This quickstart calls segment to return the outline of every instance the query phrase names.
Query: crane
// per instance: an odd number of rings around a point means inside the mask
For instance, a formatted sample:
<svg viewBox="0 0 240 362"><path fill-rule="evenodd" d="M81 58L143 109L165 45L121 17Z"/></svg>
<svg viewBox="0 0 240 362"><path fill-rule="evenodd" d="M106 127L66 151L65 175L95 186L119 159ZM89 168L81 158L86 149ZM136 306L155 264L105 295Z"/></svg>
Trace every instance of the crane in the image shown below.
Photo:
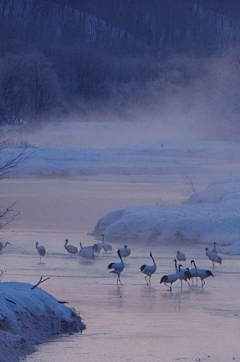
<svg viewBox="0 0 240 362"><path fill-rule="evenodd" d="M80 244L80 249L78 255L88 260L95 260L95 258L94 254L97 250L96 251L96 247L94 244L93 246L89 246L83 247L81 241Z"/></svg>
<svg viewBox="0 0 240 362"><path fill-rule="evenodd" d="M4 248L5 248L7 244L11 245L11 243L10 242L6 242L5 245L1 242L0 243L0 252L1 254Z"/></svg>
<svg viewBox="0 0 240 362"><path fill-rule="evenodd" d="M122 283L120 279L121 272L123 271L124 267L124 263L122 259L121 252L120 254L120 249L118 249L117 253L121 261L120 263L111 263L108 265L108 269L114 269L110 271L110 273L114 273L117 274L118 278L117 279L117 283L118 285L118 280L122 286Z"/></svg>
<svg viewBox="0 0 240 362"><path fill-rule="evenodd" d="M124 245L124 247L120 249L119 250L122 257L128 257L131 253L131 249L126 246L128 245Z"/></svg>
<svg viewBox="0 0 240 362"><path fill-rule="evenodd" d="M210 251L216 253L217 255L217 251L216 247L217 243L215 241L213 244L214 246L212 250Z"/></svg>
<svg viewBox="0 0 240 362"><path fill-rule="evenodd" d="M77 247L76 247L72 245L68 245L68 239L66 239L65 242L64 247L68 252L69 253L73 255L73 254L77 254L78 252L78 251Z"/></svg>
<svg viewBox="0 0 240 362"><path fill-rule="evenodd" d="M40 257L40 264L41 262L41 257L43 257L46 253L45 247L43 246L39 246L39 244L40 243L36 242L36 248L38 251L38 253Z"/></svg>
<svg viewBox="0 0 240 362"><path fill-rule="evenodd" d="M179 278L181 281L181 288L182 286L182 280L184 280L189 285L190 289L191 287L187 279L191 279L192 276L189 270L189 268L183 269L181 269L182 265L180 263L179 266Z"/></svg>
<svg viewBox="0 0 240 362"><path fill-rule="evenodd" d="M140 267L141 273L142 271L145 275L146 274L145 278L148 286L148 284L150 284L151 277L153 273L157 270L157 266L152 255L152 252L150 252L150 256L152 259L153 263L154 264L150 266L148 265L143 265ZM147 277L149 277L149 281L148 282Z"/></svg>
<svg viewBox="0 0 240 362"><path fill-rule="evenodd" d="M196 264L194 260L191 260L191 266L193 263L194 267L192 268L191 268L190 272L192 275L193 276L198 277L200 278L202 283L202 287L203 287L205 283L204 279L205 279L210 276L214 276L210 270L200 269L196 267Z"/></svg>
<svg viewBox="0 0 240 362"><path fill-rule="evenodd" d="M186 261L186 257L185 254L184 254L179 251L177 251L177 255L176 256L177 260L181 262L182 261Z"/></svg>
<svg viewBox="0 0 240 362"><path fill-rule="evenodd" d="M206 252L206 256L208 256L208 258L212 261L213 265L213 269L214 267L214 263L217 263L222 264L222 258L218 256L215 252L210 252L208 248L205 248Z"/></svg>

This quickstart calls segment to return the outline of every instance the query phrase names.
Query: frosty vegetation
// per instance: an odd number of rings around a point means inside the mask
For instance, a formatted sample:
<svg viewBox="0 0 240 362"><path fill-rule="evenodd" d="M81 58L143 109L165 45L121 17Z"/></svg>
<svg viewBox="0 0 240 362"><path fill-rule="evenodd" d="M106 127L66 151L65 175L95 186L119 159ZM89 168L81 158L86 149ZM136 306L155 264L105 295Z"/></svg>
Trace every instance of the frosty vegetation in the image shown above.
<svg viewBox="0 0 240 362"><path fill-rule="evenodd" d="M0 348L1 352L0 357L0 362L16 362L28 353L34 351L34 344L41 343L51 336L62 333L70 333L82 331L86 328L82 321L80 316L76 314L73 310L61 304L52 296L39 288L32 289L32 284L11 282L2 282L0 285Z"/></svg>

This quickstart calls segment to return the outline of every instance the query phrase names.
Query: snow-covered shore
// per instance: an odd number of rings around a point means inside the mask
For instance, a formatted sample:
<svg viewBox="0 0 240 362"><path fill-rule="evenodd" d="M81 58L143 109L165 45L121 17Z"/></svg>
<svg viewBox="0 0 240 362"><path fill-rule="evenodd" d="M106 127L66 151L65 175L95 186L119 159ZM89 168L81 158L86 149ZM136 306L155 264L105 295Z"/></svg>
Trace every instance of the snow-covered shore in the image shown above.
<svg viewBox="0 0 240 362"><path fill-rule="evenodd" d="M21 357L34 350L34 345L43 342L52 335L63 333L67 333L80 332L86 328L80 317L71 309L58 302L54 297L38 287L32 290L32 285L27 283L7 282L1 282L0 288L0 362L15 362L19 361Z"/></svg>
<svg viewBox="0 0 240 362"><path fill-rule="evenodd" d="M222 245L221 251L227 253L236 254L240 253L239 241L240 237L240 179L222 181L211 185L199 194L196 193L187 200L183 205L177 206L134 206L111 212L101 218L97 223L93 235L99 235L103 232L106 237L115 238L131 238L159 242L177 239L209 243L210 242L216 242Z"/></svg>

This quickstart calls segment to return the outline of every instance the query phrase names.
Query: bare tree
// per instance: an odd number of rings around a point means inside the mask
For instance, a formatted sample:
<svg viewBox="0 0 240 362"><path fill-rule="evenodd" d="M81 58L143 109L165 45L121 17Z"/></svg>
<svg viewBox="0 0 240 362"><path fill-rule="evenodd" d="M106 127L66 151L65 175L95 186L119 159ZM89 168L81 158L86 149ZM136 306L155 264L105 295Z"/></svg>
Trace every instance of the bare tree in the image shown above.
<svg viewBox="0 0 240 362"><path fill-rule="evenodd" d="M29 156L26 151L27 151L27 147L21 148L20 151L18 149L17 153L10 155L6 158L2 156L1 152L3 152L9 145L11 139L10 135L11 131L0 130L0 180L8 177L11 170L16 167L21 163L25 161ZM7 207L3 206L0 207L0 230L7 226L10 223L18 219L20 212L15 209L16 201Z"/></svg>

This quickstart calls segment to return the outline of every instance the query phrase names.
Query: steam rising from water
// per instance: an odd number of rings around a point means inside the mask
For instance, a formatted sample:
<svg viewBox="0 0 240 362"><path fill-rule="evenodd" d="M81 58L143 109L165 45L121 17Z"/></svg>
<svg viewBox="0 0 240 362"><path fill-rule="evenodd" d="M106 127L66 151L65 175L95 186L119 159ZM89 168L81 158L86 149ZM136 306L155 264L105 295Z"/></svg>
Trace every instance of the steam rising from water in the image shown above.
<svg viewBox="0 0 240 362"><path fill-rule="evenodd" d="M79 102L78 107L79 111L74 110L67 116L60 119L53 118L46 120L46 126L32 130L27 129L22 132L17 141L21 143L25 142L44 147L60 145L92 148L123 147L138 143L142 141L176 139L234 140L238 142L240 135L240 125L239 121L240 111L239 103L240 93L240 48L235 48L228 51L223 56L206 58L193 56L177 55L158 63L158 76L147 82L136 81L122 85L111 85L109 98L102 101L97 101L93 103ZM68 121L64 125L60 125L55 122ZM93 122L96 122L93 128Z"/></svg>

